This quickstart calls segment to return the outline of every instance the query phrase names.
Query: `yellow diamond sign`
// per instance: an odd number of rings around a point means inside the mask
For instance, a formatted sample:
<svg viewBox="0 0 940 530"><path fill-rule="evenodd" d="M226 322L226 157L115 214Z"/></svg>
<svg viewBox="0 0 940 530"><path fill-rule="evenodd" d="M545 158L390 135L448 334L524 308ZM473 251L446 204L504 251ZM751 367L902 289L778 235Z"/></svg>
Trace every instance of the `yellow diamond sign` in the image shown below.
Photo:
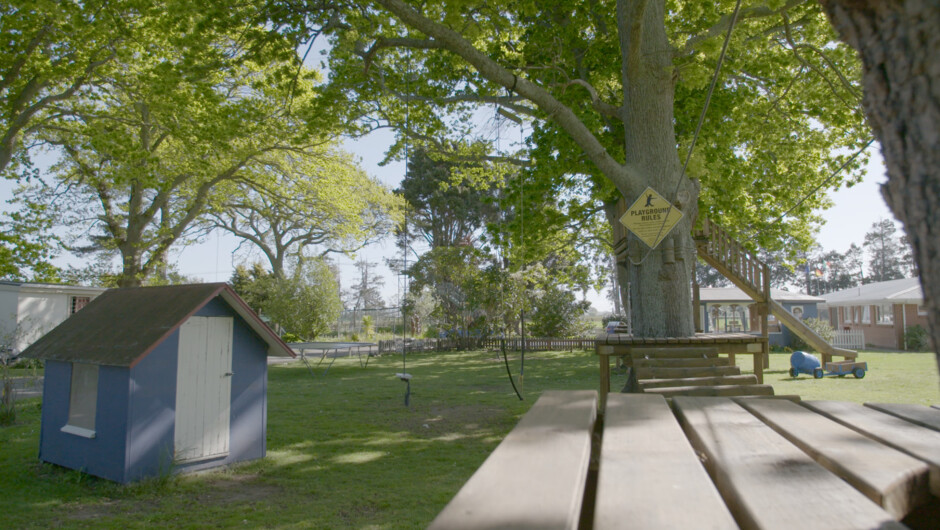
<svg viewBox="0 0 940 530"><path fill-rule="evenodd" d="M631 205L620 220L623 225L651 248L657 247L682 218L684 214L658 193L650 187L647 187L640 197Z"/></svg>

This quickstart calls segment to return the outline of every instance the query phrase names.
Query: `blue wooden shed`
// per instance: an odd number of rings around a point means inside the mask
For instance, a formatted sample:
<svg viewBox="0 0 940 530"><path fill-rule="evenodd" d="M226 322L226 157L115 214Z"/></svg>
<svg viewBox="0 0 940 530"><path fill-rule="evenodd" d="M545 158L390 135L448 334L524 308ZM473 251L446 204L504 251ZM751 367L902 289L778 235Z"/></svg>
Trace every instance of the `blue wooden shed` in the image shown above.
<svg viewBox="0 0 940 530"><path fill-rule="evenodd" d="M39 459L121 483L164 474L208 468L266 456L267 386L267 355L294 356L293 351L265 324L226 283L113 289L104 293L25 350L21 356L46 360Z"/></svg>

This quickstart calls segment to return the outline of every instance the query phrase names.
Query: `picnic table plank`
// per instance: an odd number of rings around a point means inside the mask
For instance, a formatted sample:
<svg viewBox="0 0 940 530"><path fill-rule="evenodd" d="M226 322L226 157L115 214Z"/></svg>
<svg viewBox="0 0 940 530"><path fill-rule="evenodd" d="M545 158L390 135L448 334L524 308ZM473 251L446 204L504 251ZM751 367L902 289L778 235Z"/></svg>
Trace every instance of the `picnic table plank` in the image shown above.
<svg viewBox="0 0 940 530"><path fill-rule="evenodd" d="M597 391L546 391L505 438L432 523L430 528L449 529L476 528L577 528L589 467L592 431L597 409Z"/></svg>
<svg viewBox="0 0 940 530"><path fill-rule="evenodd" d="M648 529L703 528L737 528L734 520L708 476L663 396L648 394L610 394L608 398L604 422L594 519L595 529L631 527Z"/></svg>
<svg viewBox="0 0 940 530"><path fill-rule="evenodd" d="M747 400L738 403L805 452L821 465L845 480L895 517L901 519L929 499L928 467L925 463L871 439L828 418L790 401L766 400Z"/></svg>
<svg viewBox="0 0 940 530"><path fill-rule="evenodd" d="M704 454L706 467L739 525L743 528L825 530L837 528L905 528L885 511L858 491L818 464L807 455L757 418L728 398L688 397L674 397L673 403L677 415L694 447Z"/></svg>
<svg viewBox="0 0 940 530"><path fill-rule="evenodd" d="M930 488L933 495L940 496L940 432L929 429L885 413L864 406L860 404L834 401L814 401L803 401L804 405L876 440L908 454L927 463L930 467Z"/></svg>
<svg viewBox="0 0 940 530"><path fill-rule="evenodd" d="M940 409L917 404L881 403L865 403L866 406L882 412L896 416L910 422L938 431L940 431Z"/></svg>

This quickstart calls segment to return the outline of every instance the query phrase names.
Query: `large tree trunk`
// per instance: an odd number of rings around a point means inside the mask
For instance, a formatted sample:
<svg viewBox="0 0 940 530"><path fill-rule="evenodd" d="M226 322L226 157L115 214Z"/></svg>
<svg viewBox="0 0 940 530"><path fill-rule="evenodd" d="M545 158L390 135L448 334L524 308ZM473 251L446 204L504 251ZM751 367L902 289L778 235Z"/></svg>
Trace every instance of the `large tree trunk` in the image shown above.
<svg viewBox="0 0 940 530"><path fill-rule="evenodd" d="M660 0L630 0L620 2L618 8L618 24L621 30L622 74L624 97L623 115L626 161L643 175L646 184L685 210L694 209L697 199L697 192L682 172L677 152L674 125L674 85L671 47L664 28L664 2ZM648 337L691 336L694 332L691 292L691 277L694 255L690 232L694 211L684 211L685 216L666 239L656 248L652 250L632 234L628 235L629 247L628 269L632 313L631 318L634 335ZM644 190L621 189L629 207Z"/></svg>
<svg viewBox="0 0 940 530"><path fill-rule="evenodd" d="M831 21L844 40L859 51L863 63L864 107L872 128L881 145L889 179L882 189L889 207L903 224L913 248L928 311L929 333L940 365L940 278L940 52L940 5L934 0L881 1L877 0L821 0Z"/></svg>

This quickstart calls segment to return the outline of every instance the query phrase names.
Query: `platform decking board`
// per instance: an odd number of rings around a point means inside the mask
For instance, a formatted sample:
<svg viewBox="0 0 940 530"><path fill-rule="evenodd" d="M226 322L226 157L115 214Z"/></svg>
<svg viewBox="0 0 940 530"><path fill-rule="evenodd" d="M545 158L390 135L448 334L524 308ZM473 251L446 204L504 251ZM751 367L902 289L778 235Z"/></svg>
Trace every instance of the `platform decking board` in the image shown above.
<svg viewBox="0 0 940 530"><path fill-rule="evenodd" d="M864 405L884 413L890 414L918 425L940 431L940 409L917 404L879 403L867 403Z"/></svg>
<svg viewBox="0 0 940 530"><path fill-rule="evenodd" d="M546 391L505 438L432 523L430 528L449 529L472 528L557 528L574 529L578 526L591 452L591 436L597 408L597 393L593 391Z"/></svg>
<svg viewBox="0 0 940 530"><path fill-rule="evenodd" d="M674 378L652 379L642 379L637 382L642 389L651 388L675 386L698 386L721 385L734 385L757 384L757 378L752 374L734 375L707 377Z"/></svg>
<svg viewBox="0 0 940 530"><path fill-rule="evenodd" d="M707 386L688 386L660 387L644 389L644 393L654 393L670 397L679 395L698 396L728 397L735 396L771 396L775 393L771 385L750 384L748 385L729 385Z"/></svg>
<svg viewBox="0 0 940 530"><path fill-rule="evenodd" d="M664 379L677 378L700 377L714 377L730 375L741 375L739 367L733 366L720 366L716 367L701 367L679 368L647 367L640 367L636 368L637 377L640 379Z"/></svg>
<svg viewBox="0 0 940 530"><path fill-rule="evenodd" d="M687 435L695 448L705 455L705 464L729 508L742 528L821 530L836 528L905 528L885 511L849 485L825 469L775 431L729 398L673 397L673 405Z"/></svg>
<svg viewBox="0 0 940 530"><path fill-rule="evenodd" d="M612 394L608 397L600 458L594 525L595 529L632 527L648 529L707 528L737 528L734 520L698 459L664 398L656 395L630 394Z"/></svg>
<svg viewBox="0 0 940 530"><path fill-rule="evenodd" d="M815 401L804 401L803 405L838 422L927 463L930 467L930 488L933 495L940 496L940 432L914 424L899 418L856 403L813 400Z"/></svg>
<svg viewBox="0 0 940 530"><path fill-rule="evenodd" d="M730 359L726 357L715 357L711 358L657 358L653 359L639 358L634 358L632 362L635 367L645 367L656 368L660 367L667 368L683 368L729 366L731 365Z"/></svg>
<svg viewBox="0 0 940 530"><path fill-rule="evenodd" d="M929 499L928 466L923 462L878 442L795 403L787 401L763 400L746 400L738 403L809 455L820 464L848 482L895 517L901 519L918 506Z"/></svg>
<svg viewBox="0 0 940 530"><path fill-rule="evenodd" d="M687 345L681 348L671 347L632 347L630 351L631 355L635 358L706 358L717 357L719 353L718 348L713 346L699 346Z"/></svg>

